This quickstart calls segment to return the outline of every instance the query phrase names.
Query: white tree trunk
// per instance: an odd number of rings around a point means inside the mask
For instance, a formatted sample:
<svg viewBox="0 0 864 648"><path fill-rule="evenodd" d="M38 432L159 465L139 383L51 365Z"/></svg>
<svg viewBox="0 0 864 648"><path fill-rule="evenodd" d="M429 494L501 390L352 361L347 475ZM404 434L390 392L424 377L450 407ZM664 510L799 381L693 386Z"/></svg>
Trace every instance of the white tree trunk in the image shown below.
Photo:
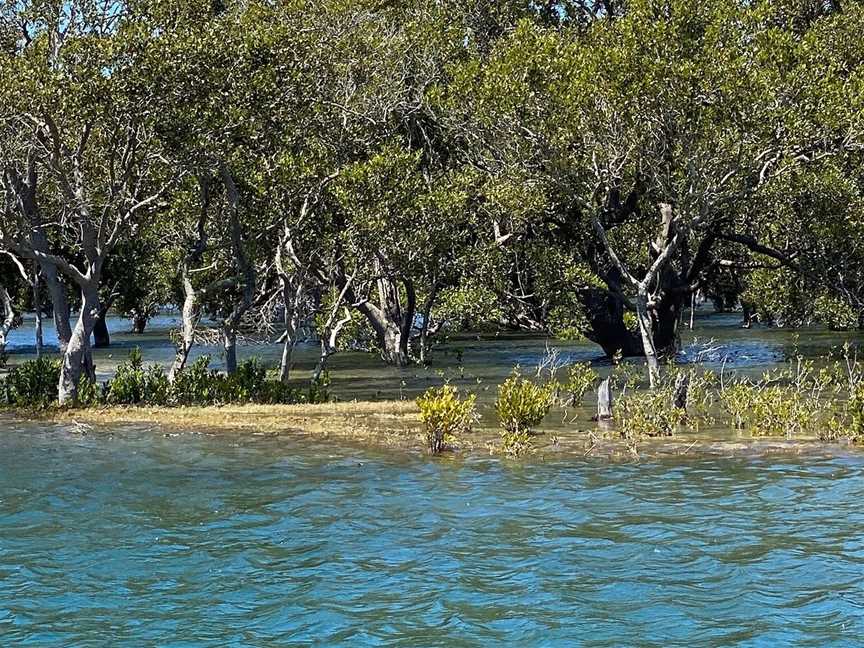
<svg viewBox="0 0 864 648"><path fill-rule="evenodd" d="M188 360L189 354L194 345L195 335L198 319L198 296L189 276L188 268L184 266L183 275L183 280L185 296L181 314L182 320L182 328L175 358L169 373L169 381L173 382L179 372L183 370Z"/></svg>
<svg viewBox="0 0 864 648"><path fill-rule="evenodd" d="M2 320L0 320L0 354L4 353L7 343L7 336L14 326L15 318L15 314L12 302L11 297L5 287L0 287L0 302L2 302L3 312Z"/></svg>
<svg viewBox="0 0 864 648"><path fill-rule="evenodd" d="M653 322L648 308L649 296L648 298L647 288L640 286L637 294L636 301L637 316L648 368L649 382L652 389L658 385L660 377L659 364L654 339Z"/></svg>
<svg viewBox="0 0 864 648"><path fill-rule="evenodd" d="M406 367L409 363L408 340L403 337L403 333L400 328L389 323L388 322L383 331L382 340L383 343L381 353L384 360L389 364L398 367Z"/></svg>
<svg viewBox="0 0 864 648"><path fill-rule="evenodd" d="M89 342L99 309L98 283L92 282L82 288L82 304L79 317L63 356L58 392L60 405L72 404L77 401L79 384L82 374L85 370L92 375L93 368Z"/></svg>

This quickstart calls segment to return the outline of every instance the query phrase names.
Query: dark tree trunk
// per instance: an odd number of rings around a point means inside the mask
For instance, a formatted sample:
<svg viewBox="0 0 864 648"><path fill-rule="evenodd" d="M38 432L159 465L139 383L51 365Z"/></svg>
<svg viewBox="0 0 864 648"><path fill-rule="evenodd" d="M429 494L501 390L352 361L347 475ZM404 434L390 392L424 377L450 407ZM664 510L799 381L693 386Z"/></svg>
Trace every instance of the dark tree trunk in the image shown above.
<svg viewBox="0 0 864 648"><path fill-rule="evenodd" d="M221 167L221 174L225 187L229 205L229 219L234 260L242 277L242 299L236 303L231 313L223 321L222 327L223 343L226 359L226 370L229 375L235 374L237 368L236 342L238 332L243 316L253 306L256 283L256 273L254 264L248 259L243 240L243 232L239 216L241 207L240 195L232 175L224 163Z"/></svg>
<svg viewBox="0 0 864 648"><path fill-rule="evenodd" d="M40 262L43 277L51 299L53 318L58 339L60 354L64 354L71 338L72 332L69 303L65 287L60 279L55 265L47 262Z"/></svg>
<svg viewBox="0 0 864 648"><path fill-rule="evenodd" d="M670 358L678 354L680 343L680 323L686 297L686 293L678 291L672 291L663 298L651 312L653 322L654 342L658 355L663 358Z"/></svg>
<svg viewBox="0 0 864 648"><path fill-rule="evenodd" d="M387 364L398 367L408 366L411 360L410 341L417 309L416 292L413 281L402 277L401 282L405 292L404 304L400 296L396 281L392 279L382 279L378 281L379 306L367 300L358 300L351 290L349 300L357 303L356 308L366 318L376 334L376 344L382 358Z"/></svg>
<svg viewBox="0 0 864 648"><path fill-rule="evenodd" d="M226 374L233 375L237 370L237 343L236 332L230 328L225 328L223 331L223 347L225 355Z"/></svg>
<svg viewBox="0 0 864 648"><path fill-rule="evenodd" d="M110 335L106 321L108 307L103 305L99 310L95 319L93 327L94 348L108 348L110 345Z"/></svg>
<svg viewBox="0 0 864 648"><path fill-rule="evenodd" d="M620 352L623 357L632 357L644 355L642 343L638 333L627 328L624 318L626 307L622 300L608 291L601 289L589 289L579 293L579 299L587 313L589 329L586 333L586 337L600 346L610 359Z"/></svg>
<svg viewBox="0 0 864 648"><path fill-rule="evenodd" d="M137 311L133 313L132 324L132 333L138 335L144 334L149 318L146 313L141 313Z"/></svg>

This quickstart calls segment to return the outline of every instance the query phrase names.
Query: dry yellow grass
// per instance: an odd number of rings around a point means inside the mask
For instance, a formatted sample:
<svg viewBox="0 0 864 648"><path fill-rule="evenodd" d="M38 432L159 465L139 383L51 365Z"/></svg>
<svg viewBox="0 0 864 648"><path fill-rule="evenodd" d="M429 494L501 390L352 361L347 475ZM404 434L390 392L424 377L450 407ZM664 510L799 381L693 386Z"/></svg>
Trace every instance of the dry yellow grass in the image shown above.
<svg viewBox="0 0 864 648"><path fill-rule="evenodd" d="M216 407L189 407L177 408L155 407L112 407L56 411L49 414L54 420L96 424L147 424L170 430L193 430L213 432L245 432L275 434L295 434L357 441L390 447L422 448L422 433L418 410L413 402L389 401L385 402L351 402L287 405L236 405Z"/></svg>
<svg viewBox="0 0 864 648"><path fill-rule="evenodd" d="M361 445L414 451L426 451L423 427L414 401L389 401L361 402L353 401L320 404L278 405L236 405L217 407L166 408L162 407L112 407L69 410L53 410L42 415L53 420L100 425L145 425L166 431L189 431L309 437ZM628 461L668 456L798 454L824 451L823 445L812 441L719 439L671 439L649 440L637 446L621 439L612 430L595 428L588 430L556 430L535 438L536 459L565 456ZM460 442L460 452L498 453L501 447L497 429L481 427Z"/></svg>

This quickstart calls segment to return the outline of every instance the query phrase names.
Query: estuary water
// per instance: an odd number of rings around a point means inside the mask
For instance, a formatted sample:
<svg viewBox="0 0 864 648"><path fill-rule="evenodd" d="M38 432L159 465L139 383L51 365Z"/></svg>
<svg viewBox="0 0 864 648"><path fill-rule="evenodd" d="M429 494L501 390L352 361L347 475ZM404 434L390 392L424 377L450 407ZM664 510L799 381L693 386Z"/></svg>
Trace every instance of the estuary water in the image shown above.
<svg viewBox="0 0 864 648"><path fill-rule="evenodd" d="M70 647L111 646L579 646L861 646L864 625L864 456L853 454L731 459L697 457L630 463L565 459L517 462L481 457L435 459L411 454L387 454L279 437L162 433L140 428L93 429L0 419L0 646Z"/></svg>

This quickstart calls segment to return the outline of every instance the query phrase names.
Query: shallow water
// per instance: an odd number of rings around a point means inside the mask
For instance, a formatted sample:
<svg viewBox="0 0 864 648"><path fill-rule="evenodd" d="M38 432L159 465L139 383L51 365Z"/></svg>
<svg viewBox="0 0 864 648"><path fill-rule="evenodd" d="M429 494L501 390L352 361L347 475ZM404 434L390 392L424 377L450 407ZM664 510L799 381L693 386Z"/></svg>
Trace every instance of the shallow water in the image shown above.
<svg viewBox="0 0 864 648"><path fill-rule="evenodd" d="M435 349L429 368L414 366L401 369L386 366L375 354L344 350L329 360L334 395L342 400L372 400L414 398L431 385L438 385L445 379L475 392L481 405L489 405L494 398L496 385L505 379L517 364L530 373L550 348L558 348L562 360L569 362L592 362L602 374L610 369L598 346L588 342L568 342L523 335L504 334L496 336L457 336ZM695 331L684 330L682 362L698 359L711 369L759 375L766 370L776 368L798 352L810 358L823 355L849 341L864 347L864 335L861 331L842 333L817 328L790 330L762 327L740 329L740 314L716 314L706 311L697 318ZM152 319L145 335L130 335L131 321L109 316L108 325L112 335L112 347L93 351L99 380L108 380L133 347L141 347L145 362L170 367L175 352L168 333L180 324L176 316L166 315ZM31 313L25 319L24 325L11 333L9 339L10 365L17 364L33 357L34 321ZM294 377L304 386L317 361L317 348L313 345L301 345L295 352ZM273 367L278 366L282 348L276 344L252 344L238 347L240 359L257 356ZM207 353L211 357L211 367L221 369L223 363L218 347L199 346L192 350L191 359ZM45 344L56 345L56 338L51 321L45 321Z"/></svg>
<svg viewBox="0 0 864 648"><path fill-rule="evenodd" d="M629 464L570 460L516 463L480 458L434 460L416 455L388 455L276 438L186 434L168 437L143 429L92 430L84 436L69 426L19 423L0 418L0 646L197 646L382 645L427 646L551 645L859 646L864 628L864 458L857 456L751 459L696 458Z"/></svg>

